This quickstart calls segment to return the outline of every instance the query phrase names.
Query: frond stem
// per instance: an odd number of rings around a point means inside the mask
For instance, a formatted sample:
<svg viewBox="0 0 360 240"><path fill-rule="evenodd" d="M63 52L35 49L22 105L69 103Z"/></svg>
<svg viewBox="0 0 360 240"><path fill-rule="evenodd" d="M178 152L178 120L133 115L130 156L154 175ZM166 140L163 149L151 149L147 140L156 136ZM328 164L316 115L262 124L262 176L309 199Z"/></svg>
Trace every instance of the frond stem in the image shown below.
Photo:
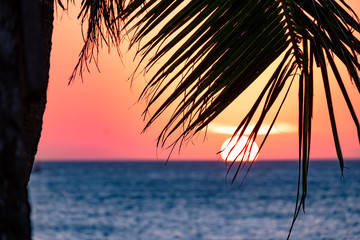
<svg viewBox="0 0 360 240"><path fill-rule="evenodd" d="M300 66L302 66L301 55L301 51L298 46L298 41L293 26L290 15L289 9L289 5L287 1L288 0L280 0L281 5L284 12L286 24L288 29L291 41L293 46L296 63Z"/></svg>

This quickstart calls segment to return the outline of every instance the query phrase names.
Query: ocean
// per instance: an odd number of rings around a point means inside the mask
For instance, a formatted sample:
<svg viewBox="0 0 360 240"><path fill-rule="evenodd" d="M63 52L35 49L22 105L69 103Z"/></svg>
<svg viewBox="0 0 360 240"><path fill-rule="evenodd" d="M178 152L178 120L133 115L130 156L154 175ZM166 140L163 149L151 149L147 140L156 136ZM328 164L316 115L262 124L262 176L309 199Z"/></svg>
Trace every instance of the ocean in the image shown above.
<svg viewBox="0 0 360 240"><path fill-rule="evenodd" d="M297 191L298 163L294 161L256 161L241 185L242 175L232 184L230 184L232 173L226 178L227 167L222 161L204 162L178 162L170 160L166 166L163 162L41 162L41 170L32 174L29 186L29 196L32 208L31 212L33 236L34 240L149 240L200 239L209 240L286 239L293 216ZM346 161L346 168L342 179L337 161L311 161L309 169L308 186L305 213L301 212L295 224L290 239L312 239L316 240L327 239L346 239L353 240L360 239L360 161Z"/></svg>

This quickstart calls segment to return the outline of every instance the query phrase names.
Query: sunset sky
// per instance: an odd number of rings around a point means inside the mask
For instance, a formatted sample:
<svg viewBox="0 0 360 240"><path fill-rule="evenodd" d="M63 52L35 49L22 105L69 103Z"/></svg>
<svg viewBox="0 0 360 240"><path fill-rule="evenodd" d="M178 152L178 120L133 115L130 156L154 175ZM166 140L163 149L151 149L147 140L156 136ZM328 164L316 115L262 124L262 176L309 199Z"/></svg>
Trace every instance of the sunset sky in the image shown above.
<svg viewBox="0 0 360 240"><path fill-rule="evenodd" d="M48 101L44 119L43 131L37 156L39 160L108 159L144 159L148 160L165 159L168 155L168 151L156 148L156 138L166 120L160 119L147 132L140 134L145 124L141 115L145 107L145 102L138 102L138 97L149 76L139 75L132 84L128 79L137 65L133 63L134 51L128 51L124 47L122 62L113 48L109 55L107 49L103 49L99 56L100 74L94 64L90 65L90 73L85 72L83 82L79 78L68 86L68 79L77 62L78 56L83 44L80 22L76 19L78 9L72 6L68 14L59 12L55 16L48 96ZM202 133L187 145L182 148L180 154L175 151L170 159L189 160L216 160L220 158L217 154L225 140L231 137L233 129L237 126L255 99L254 95L272 73L270 69L262 75L256 84L248 89L245 95L238 99L219 117L210 125L205 139ZM298 115L297 104L297 89L295 85L292 90L273 130L259 157L260 160L273 159L296 159L298 155L298 146L297 123ZM336 158L322 81L315 81L314 106L311 157L316 158ZM332 92L341 144L344 156L348 158L358 158L360 154L360 149L355 127L344 101L340 96L340 91L332 80L335 91ZM353 103L359 117L360 98L343 68L344 78L351 96L355 96ZM348 0L349 5L360 15L360 0Z"/></svg>

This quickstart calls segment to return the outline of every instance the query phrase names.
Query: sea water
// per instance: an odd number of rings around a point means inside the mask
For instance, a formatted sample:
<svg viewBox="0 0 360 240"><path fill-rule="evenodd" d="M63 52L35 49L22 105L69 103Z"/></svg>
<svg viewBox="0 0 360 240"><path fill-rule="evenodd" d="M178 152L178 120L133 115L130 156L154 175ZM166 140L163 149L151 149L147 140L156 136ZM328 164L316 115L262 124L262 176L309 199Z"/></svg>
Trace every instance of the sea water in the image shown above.
<svg viewBox="0 0 360 240"><path fill-rule="evenodd" d="M33 174L29 186L29 195L32 208L31 216L34 240L94 240L101 239L122 240L203 239L207 240L218 239L230 240L241 239L286 239L292 221L297 193L298 163L294 161L255 162L241 185L244 174L239 176L233 185L229 183L234 173L230 172L226 178L227 168L223 162L177 162L171 161L166 165L162 162L41 162L41 171ZM301 212L292 231L291 239L360 239L360 161L347 161L343 178L337 161L312 161L309 168L308 185L305 213ZM246 173L246 166L241 173Z"/></svg>

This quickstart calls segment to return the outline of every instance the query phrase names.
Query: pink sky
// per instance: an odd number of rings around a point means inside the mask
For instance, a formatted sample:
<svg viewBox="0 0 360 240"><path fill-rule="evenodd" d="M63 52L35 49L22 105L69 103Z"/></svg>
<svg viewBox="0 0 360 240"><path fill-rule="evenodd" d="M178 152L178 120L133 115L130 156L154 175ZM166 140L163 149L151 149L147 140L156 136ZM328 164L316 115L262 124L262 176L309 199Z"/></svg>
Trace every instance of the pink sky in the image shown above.
<svg viewBox="0 0 360 240"><path fill-rule="evenodd" d="M78 78L73 84L68 85L68 79L75 65L83 43L81 35L80 25L76 18L76 9L71 6L69 14L58 14L54 24L53 42L47 107L45 112L43 130L38 152L37 159L47 160L86 159L165 159L169 152L156 148L156 138L165 120L157 121L145 134L140 134L145 124L142 120L141 114L145 106L144 102L137 103L138 96L145 84L147 77L142 75L137 78L131 88L128 79L135 67L132 61L135 52L124 52L123 64L119 59L114 49L109 55L105 48L99 57L100 74L92 63L91 73L84 73L84 83ZM217 119L210 128L205 140L203 135L193 139L187 146L183 147L180 154L174 152L172 159L190 160L194 159L215 160L219 159L217 153L225 140L231 136L225 129L231 129L238 124L246 112L246 108L250 106L248 99L267 78L266 73L263 79L249 89L247 95L239 99ZM296 128L297 122L297 89L293 88L287 103L279 117L276 131L269 138L260 154L258 159L296 159L298 155L298 140ZM315 87L314 99L316 103L314 107L312 142L312 158L332 158L336 157L322 85L318 83ZM339 133L344 156L348 158L358 158L360 154L360 149L356 134L356 130L343 100L339 98L340 94L338 88L333 94ZM359 109L360 99L350 81L346 79L352 96L356 96L353 102L355 109ZM360 16L360 2L356 0L348 2ZM226 127L220 132L219 127ZM342 76L347 77L346 73Z"/></svg>

